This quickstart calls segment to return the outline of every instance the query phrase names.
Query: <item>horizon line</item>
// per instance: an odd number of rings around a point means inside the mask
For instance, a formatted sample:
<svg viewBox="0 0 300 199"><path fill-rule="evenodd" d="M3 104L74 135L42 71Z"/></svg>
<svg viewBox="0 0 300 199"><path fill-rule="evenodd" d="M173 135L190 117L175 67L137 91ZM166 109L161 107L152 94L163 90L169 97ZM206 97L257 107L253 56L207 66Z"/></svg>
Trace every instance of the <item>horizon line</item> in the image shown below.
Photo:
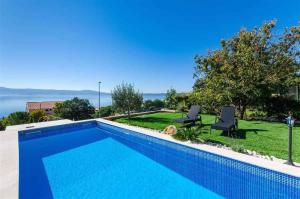
<svg viewBox="0 0 300 199"><path fill-rule="evenodd" d="M75 90L65 89L61 89L45 88L18 88L12 87L0 86L0 88L8 89L23 90L44 90L59 91L63 91L80 92L88 91L91 92L95 92L99 93L98 92L97 90L85 89L78 90L74 89ZM166 94L166 92L143 92L139 90L137 90L143 94ZM105 91L101 91L101 93L110 94L111 94L111 92ZM190 91L186 91L184 93L188 92Z"/></svg>

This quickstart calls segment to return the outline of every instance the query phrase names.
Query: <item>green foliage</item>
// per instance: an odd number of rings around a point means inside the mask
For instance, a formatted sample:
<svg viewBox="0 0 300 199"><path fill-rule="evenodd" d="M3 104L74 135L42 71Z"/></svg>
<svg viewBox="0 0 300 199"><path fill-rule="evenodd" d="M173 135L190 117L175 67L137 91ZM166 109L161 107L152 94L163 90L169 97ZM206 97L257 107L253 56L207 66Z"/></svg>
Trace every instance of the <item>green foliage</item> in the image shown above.
<svg viewBox="0 0 300 199"><path fill-rule="evenodd" d="M206 141L231 147L234 145L238 145L245 149L258 152L256 153L272 156L283 159L287 159L288 155L288 128L286 124L282 123L262 121L254 120L256 121L251 121L239 120L239 128L233 137L229 138L221 130L214 130L210 134L210 126L215 123L215 116L213 115L201 114L202 120L202 124L201 132L196 140L201 139ZM144 115L131 118L130 124L133 125L162 131L167 125L175 125L179 130L181 124L174 123L174 119L181 117L182 113L167 113L157 113ZM298 162L300 162L300 132L300 127L296 125L293 129L293 159ZM124 118L116 119L117 122L128 123L128 119Z"/></svg>
<svg viewBox="0 0 300 199"><path fill-rule="evenodd" d="M165 99L165 103L166 107L172 109L176 109L178 102L177 97L177 93L175 89L171 89L167 90L167 91Z"/></svg>
<svg viewBox="0 0 300 199"><path fill-rule="evenodd" d="M176 110L179 112L184 112L188 111L188 107L184 104L183 103L179 103L177 106Z"/></svg>
<svg viewBox="0 0 300 199"><path fill-rule="evenodd" d="M114 114L114 111L112 106L106 106L104 107L100 107L100 112L98 111L95 112L94 117L95 118L102 117L106 117L110 116Z"/></svg>
<svg viewBox="0 0 300 199"><path fill-rule="evenodd" d="M185 140L196 141L200 141L198 137L201 131L202 130L198 127L194 128L182 128L178 129L177 133L173 135L174 138L180 140L187 141Z"/></svg>
<svg viewBox="0 0 300 199"><path fill-rule="evenodd" d="M146 100L145 102L144 100L143 107L145 110L153 110L154 109L153 105L152 100Z"/></svg>
<svg viewBox="0 0 300 199"><path fill-rule="evenodd" d="M164 103L162 100L156 99L154 100L148 100L144 101L143 106L144 109L147 110L153 111L154 110L159 110L163 108L165 104Z"/></svg>
<svg viewBox="0 0 300 199"><path fill-rule="evenodd" d="M39 110L35 110L30 113L30 117L32 122L38 122L47 121L47 116L45 111L43 110L37 109Z"/></svg>
<svg viewBox="0 0 300 199"><path fill-rule="evenodd" d="M87 119L91 118L95 111L95 108L90 104L89 100L85 99L81 99L76 97L70 100L67 100L61 103L57 103L55 108L54 109L55 114L60 117L62 118L74 120L80 120Z"/></svg>
<svg viewBox="0 0 300 199"><path fill-rule="evenodd" d="M235 144L234 143L231 147L232 150L240 153L244 153L246 151L242 145Z"/></svg>
<svg viewBox="0 0 300 199"><path fill-rule="evenodd" d="M0 120L0 131L5 130L6 126L3 120Z"/></svg>
<svg viewBox="0 0 300 199"><path fill-rule="evenodd" d="M276 96L278 97L272 97L266 100L265 106L264 108L267 113L268 116L274 116L278 119L281 120L285 119L288 115L288 112L291 111L293 112L294 116L295 117L300 119L300 104L298 101L288 98L280 96Z"/></svg>
<svg viewBox="0 0 300 199"><path fill-rule="evenodd" d="M256 108L252 109L247 109L246 112L247 118L250 117L248 118L259 117L266 117L267 115L268 114L264 111L260 110Z"/></svg>
<svg viewBox="0 0 300 199"><path fill-rule="evenodd" d="M156 100L153 100L153 105L156 109L160 109L164 108L165 104L164 101L158 99L154 99Z"/></svg>
<svg viewBox="0 0 300 199"><path fill-rule="evenodd" d="M185 93L179 93L181 94L177 94L176 97L177 101L177 105L176 109L181 112L183 112L188 111L188 107L194 103L190 103L189 99L190 95L191 94Z"/></svg>
<svg viewBox="0 0 300 199"><path fill-rule="evenodd" d="M273 20L271 22L263 24L261 28L255 28L250 31L243 29L237 34L230 39L221 41L221 48L218 50L211 51L205 56L195 56L196 67L194 75L196 79L194 87L194 99L204 106L203 109L207 109L210 113L214 109L219 109L221 105L234 104L237 108L242 119L246 109L249 106L258 104L262 102L273 94L285 94L291 86L296 85L296 72L300 70L299 58L300 26L288 28L280 35L275 35L273 30L276 24Z"/></svg>
<svg viewBox="0 0 300 199"><path fill-rule="evenodd" d="M15 113L11 113L8 117L4 118L3 122L4 122L6 126L10 125L14 125L30 123L31 120L30 115L28 112L13 112Z"/></svg>
<svg viewBox="0 0 300 199"><path fill-rule="evenodd" d="M125 113L125 111L130 119L130 113L135 110L135 111L140 110L143 102L143 96L139 91L135 91L134 86L130 84L126 83L122 83L121 85L116 86L112 92L112 97L113 105L114 109L120 112Z"/></svg>

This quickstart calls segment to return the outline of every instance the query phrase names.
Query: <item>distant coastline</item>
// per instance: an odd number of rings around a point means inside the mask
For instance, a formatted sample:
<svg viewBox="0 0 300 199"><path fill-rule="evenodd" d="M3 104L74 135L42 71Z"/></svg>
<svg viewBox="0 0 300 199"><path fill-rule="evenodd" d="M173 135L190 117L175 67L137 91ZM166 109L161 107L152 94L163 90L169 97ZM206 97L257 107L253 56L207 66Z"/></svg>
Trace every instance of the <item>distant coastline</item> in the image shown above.
<svg viewBox="0 0 300 199"><path fill-rule="evenodd" d="M8 115L13 112L20 111L25 111L26 106L26 102L32 102L37 101L35 102L44 101L61 101L69 99L76 97L87 99L96 107L98 106L98 92L91 90L83 90L79 91L73 90L65 90L43 89L18 89L12 88L0 87L0 117L4 117ZM143 93L144 100L164 99L166 93ZM111 94L106 92L101 92L101 106L107 106L112 104Z"/></svg>
<svg viewBox="0 0 300 199"><path fill-rule="evenodd" d="M84 95L91 95L95 94L98 95L98 91L90 90L72 90L46 89L42 89L22 88L14 88L0 87L0 96L11 95L30 95L34 94L34 95L38 94L49 95L77 95L75 94ZM165 95L165 93L144 93L144 95ZM101 94L106 95L110 95L110 93L108 92L101 92Z"/></svg>

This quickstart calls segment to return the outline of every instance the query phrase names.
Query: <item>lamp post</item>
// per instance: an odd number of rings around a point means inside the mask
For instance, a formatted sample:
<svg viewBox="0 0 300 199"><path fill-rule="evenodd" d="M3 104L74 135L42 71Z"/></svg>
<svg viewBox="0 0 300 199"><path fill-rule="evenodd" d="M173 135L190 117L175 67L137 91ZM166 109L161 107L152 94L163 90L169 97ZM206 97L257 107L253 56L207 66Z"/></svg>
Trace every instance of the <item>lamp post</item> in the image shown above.
<svg viewBox="0 0 300 199"><path fill-rule="evenodd" d="M289 130L289 136L288 151L288 159L286 163L284 163L290 165L294 166L294 164L292 160L292 129L295 123L295 119L292 116L292 112L289 112L289 115L287 119L287 122Z"/></svg>
<svg viewBox="0 0 300 199"><path fill-rule="evenodd" d="M99 86L98 99L98 118L100 118L100 105L101 107L100 102L100 91L101 81L98 82Z"/></svg>

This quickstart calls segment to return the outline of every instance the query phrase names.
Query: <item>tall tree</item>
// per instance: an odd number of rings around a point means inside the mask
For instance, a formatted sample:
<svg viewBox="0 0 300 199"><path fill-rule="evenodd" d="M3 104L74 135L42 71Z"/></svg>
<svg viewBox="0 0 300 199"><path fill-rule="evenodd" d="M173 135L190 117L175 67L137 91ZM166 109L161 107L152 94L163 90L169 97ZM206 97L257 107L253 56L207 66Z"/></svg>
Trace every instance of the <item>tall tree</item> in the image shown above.
<svg viewBox="0 0 300 199"><path fill-rule="evenodd" d="M223 103L234 104L237 108L242 119L248 106L259 102L275 93L280 94L286 93L291 86L295 85L296 81L296 74L299 69L299 59L300 53L299 49L300 35L300 26L297 26L285 29L281 34L274 34L275 20L262 25L260 28L255 28L250 31L242 28L238 34L229 39L221 41L221 48L218 50L210 51L206 56L195 56L196 67L194 75L196 79L196 83L194 86L195 92L201 92L200 96L205 96L211 103L218 104L225 104Z"/></svg>
<svg viewBox="0 0 300 199"><path fill-rule="evenodd" d="M135 91L133 84L123 83L122 84L115 87L112 92L112 97L113 105L116 110L124 113L126 112L128 116L129 119L130 117L130 115L133 110L140 110L143 102L143 96L139 91Z"/></svg>

